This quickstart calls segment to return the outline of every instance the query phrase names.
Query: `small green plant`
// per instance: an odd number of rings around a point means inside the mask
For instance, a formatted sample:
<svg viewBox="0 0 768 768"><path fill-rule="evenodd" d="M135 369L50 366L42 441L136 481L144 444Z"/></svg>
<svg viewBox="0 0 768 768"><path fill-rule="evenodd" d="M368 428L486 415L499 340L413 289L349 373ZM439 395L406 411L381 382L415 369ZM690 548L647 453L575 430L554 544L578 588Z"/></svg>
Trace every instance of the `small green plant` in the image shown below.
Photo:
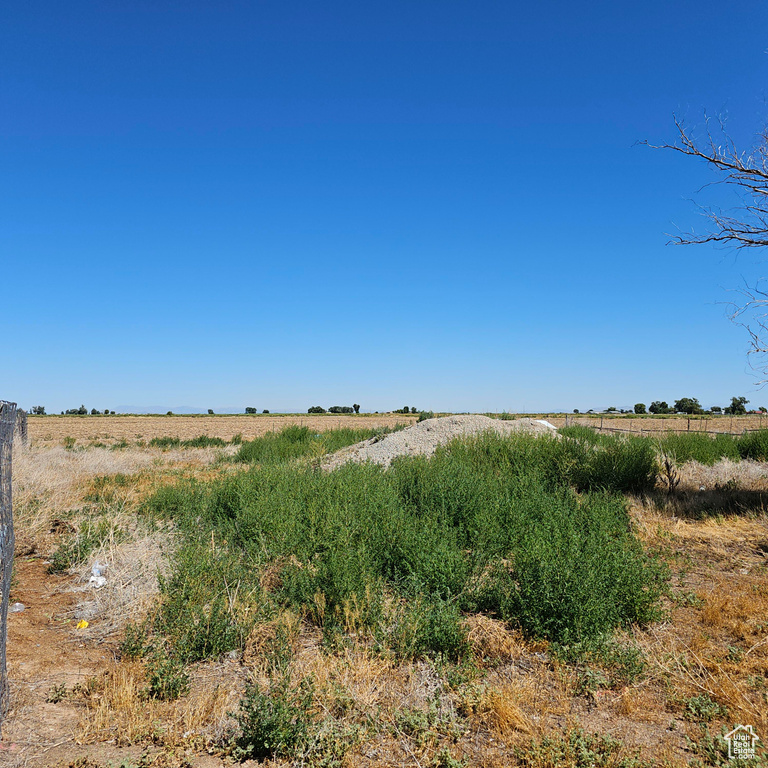
<svg viewBox="0 0 768 768"><path fill-rule="evenodd" d="M612 737L585 733L582 729L574 728L562 737L544 737L541 742L534 741L528 749L516 750L516 755L521 765L527 768L549 768L553 766L568 766L568 768L651 768L652 764L639 759L639 750L623 756L625 749L622 743Z"/></svg>
<svg viewBox="0 0 768 768"><path fill-rule="evenodd" d="M453 757L450 751L447 747L443 747L434 757L431 764L432 768L466 768L467 762L463 759L458 759Z"/></svg>
<svg viewBox="0 0 768 768"><path fill-rule="evenodd" d="M154 652L147 665L149 684L145 694L149 697L171 702L187 692L189 688L189 677L184 669L184 665L176 658L168 654L163 648Z"/></svg>
<svg viewBox="0 0 768 768"><path fill-rule="evenodd" d="M240 730L235 742L234 756L238 759L262 759L273 756L290 756L306 741L311 725L310 712L313 696L312 686L305 680L292 689L288 675L282 675L270 682L268 689L264 691L254 682L249 683L235 718Z"/></svg>
<svg viewBox="0 0 768 768"><path fill-rule="evenodd" d="M107 520L102 519L97 522L90 520L86 520L82 523L78 532L66 542L60 546L53 555L47 571L52 574L64 573L82 563L97 548L100 543L110 535L110 528ZM112 533L120 535L119 529L115 529Z"/></svg>
<svg viewBox="0 0 768 768"><path fill-rule="evenodd" d="M65 683L60 683L62 684L55 685L51 688L45 702L54 704L59 703L66 698L68 691Z"/></svg>
<svg viewBox="0 0 768 768"><path fill-rule="evenodd" d="M148 639L148 627L146 623L139 625L129 623L126 627L124 638L120 645L120 656L133 660L143 658L147 653L151 651L152 647Z"/></svg>
<svg viewBox="0 0 768 768"><path fill-rule="evenodd" d="M699 722L709 722L716 718L728 716L728 709L714 701L706 694L702 694L685 700L685 717L687 719Z"/></svg>
<svg viewBox="0 0 768 768"><path fill-rule="evenodd" d="M430 419L434 418L434 413L431 411L421 411L418 417L417 422L421 422ZM503 418L503 413L502 416Z"/></svg>
<svg viewBox="0 0 768 768"><path fill-rule="evenodd" d="M65 436L62 441L63 445L66 450L70 450L74 449L76 442L76 438L69 436Z"/></svg>

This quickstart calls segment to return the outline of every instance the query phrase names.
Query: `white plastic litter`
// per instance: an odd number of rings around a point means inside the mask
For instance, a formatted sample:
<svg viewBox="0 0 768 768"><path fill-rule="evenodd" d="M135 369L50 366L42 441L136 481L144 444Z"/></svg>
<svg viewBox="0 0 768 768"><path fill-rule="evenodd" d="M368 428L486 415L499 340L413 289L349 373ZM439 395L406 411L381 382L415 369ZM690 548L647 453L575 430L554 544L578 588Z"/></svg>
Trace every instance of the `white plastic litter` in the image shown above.
<svg viewBox="0 0 768 768"><path fill-rule="evenodd" d="M94 585L93 586L98 589L106 585L107 581L106 577L100 575L98 576L92 575L89 580L89 583Z"/></svg>
<svg viewBox="0 0 768 768"><path fill-rule="evenodd" d="M106 566L103 564L101 564L97 561L95 561L92 567L91 572L93 577L97 578L102 576L102 571Z"/></svg>
<svg viewBox="0 0 768 768"><path fill-rule="evenodd" d="M15 613L25 611L26 607L23 603L17 602L9 606L9 612Z"/></svg>

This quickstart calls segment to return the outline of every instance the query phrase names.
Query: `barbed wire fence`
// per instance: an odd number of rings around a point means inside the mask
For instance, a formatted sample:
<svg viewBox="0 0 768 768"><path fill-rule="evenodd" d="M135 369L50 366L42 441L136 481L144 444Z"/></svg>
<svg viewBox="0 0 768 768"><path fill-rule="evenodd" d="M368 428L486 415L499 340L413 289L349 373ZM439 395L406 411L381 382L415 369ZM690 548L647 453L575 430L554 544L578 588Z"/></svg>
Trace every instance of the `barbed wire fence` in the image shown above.
<svg viewBox="0 0 768 768"><path fill-rule="evenodd" d="M624 419L598 415L592 416L566 414L565 416L553 416L552 421L564 420L563 426L587 426L601 432L608 432L632 434L644 436L662 436L668 434L697 433L713 435L722 435L741 436L747 433L763 431L768 428L768 414L754 417L761 425L756 427L739 427L739 422L742 417L737 416L729 418L725 416L711 418L707 417L688 417L682 416L672 421L628 417ZM625 426L614 426L619 419ZM710 426L720 427L710 430Z"/></svg>
<svg viewBox="0 0 768 768"><path fill-rule="evenodd" d="M16 415L16 404L0 400L0 601L0 729L7 711L9 702L6 657L7 623L15 539L13 527L12 500L12 452L14 436L17 424Z"/></svg>

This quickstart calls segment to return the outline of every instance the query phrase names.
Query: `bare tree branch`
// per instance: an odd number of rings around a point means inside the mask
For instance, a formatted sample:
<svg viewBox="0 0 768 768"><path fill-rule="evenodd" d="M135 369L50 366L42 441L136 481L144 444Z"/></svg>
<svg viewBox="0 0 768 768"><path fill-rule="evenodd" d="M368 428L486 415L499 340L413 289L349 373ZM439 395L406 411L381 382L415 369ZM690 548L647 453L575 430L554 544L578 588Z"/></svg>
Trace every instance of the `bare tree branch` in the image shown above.
<svg viewBox="0 0 768 768"><path fill-rule="evenodd" d="M734 186L742 202L732 215L724 214L720 209L699 206L711 225L708 232L701 234L691 232L673 237L671 241L680 244L722 243L739 249L768 246L768 132L764 130L758 136L754 147L748 152L739 152L730 136L726 133L724 120L719 119L717 134L711 130L712 118L705 116L705 137L699 142L681 119L675 117L674 121L678 132L677 143L655 145L643 140L640 144L658 149L668 149L703 161L722 176L715 182Z"/></svg>
<svg viewBox="0 0 768 768"><path fill-rule="evenodd" d="M718 208L698 206L702 213L709 221L708 231L701 234L691 232L673 236L670 242L680 244L718 243L738 249L768 247L768 128L757 134L753 147L747 152L740 152L727 132L724 119L718 117L716 131L712 129L713 119L705 115L705 135L698 141L681 119L674 118L679 138L675 144L653 145L646 141L638 143L657 149L666 149L704 161L720 176L714 183L733 186L742 203L727 213ZM758 386L768 385L768 290L763 290L760 281L754 286L746 285L738 291L745 301L730 304L730 319L748 332L751 348L748 353L750 365L758 375Z"/></svg>

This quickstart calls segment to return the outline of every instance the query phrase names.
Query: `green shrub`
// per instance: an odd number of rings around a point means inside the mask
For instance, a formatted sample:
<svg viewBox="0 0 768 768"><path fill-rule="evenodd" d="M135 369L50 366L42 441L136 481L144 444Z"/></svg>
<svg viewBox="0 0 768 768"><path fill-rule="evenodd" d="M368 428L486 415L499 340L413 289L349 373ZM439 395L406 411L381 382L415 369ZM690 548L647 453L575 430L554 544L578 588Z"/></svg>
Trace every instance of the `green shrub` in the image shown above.
<svg viewBox="0 0 768 768"><path fill-rule="evenodd" d="M421 422L430 419L434 418L434 413L431 411L421 411L418 417L417 422Z"/></svg>
<svg viewBox="0 0 768 768"><path fill-rule="evenodd" d="M272 682L264 693L255 682L250 683L240 704L240 709L236 717L240 732L236 739L234 755L239 760L253 759L260 760L274 756L290 756L306 741L311 724L310 715L313 693L311 686L304 682L296 688L291 688L288 676L282 676Z"/></svg>
<svg viewBox="0 0 768 768"><path fill-rule="evenodd" d="M178 447L181 445L181 441L180 437L166 436L155 437L150 440L149 446L164 449L168 449Z"/></svg>
<svg viewBox="0 0 768 768"><path fill-rule="evenodd" d="M699 722L709 722L713 719L728 716L728 709L714 701L706 694L702 694L697 696L689 698L685 701L685 710L684 715L687 719Z"/></svg>
<svg viewBox="0 0 768 768"><path fill-rule="evenodd" d="M182 441L180 446L188 448L224 447L227 443L222 438L215 436L200 435L198 437Z"/></svg>
<svg viewBox="0 0 768 768"><path fill-rule="evenodd" d="M148 687L146 691L146 696L166 701L172 701L185 694L189 688L189 676L185 671L182 663L177 659L169 655L164 649L155 652L150 659L147 667L148 675Z"/></svg>

